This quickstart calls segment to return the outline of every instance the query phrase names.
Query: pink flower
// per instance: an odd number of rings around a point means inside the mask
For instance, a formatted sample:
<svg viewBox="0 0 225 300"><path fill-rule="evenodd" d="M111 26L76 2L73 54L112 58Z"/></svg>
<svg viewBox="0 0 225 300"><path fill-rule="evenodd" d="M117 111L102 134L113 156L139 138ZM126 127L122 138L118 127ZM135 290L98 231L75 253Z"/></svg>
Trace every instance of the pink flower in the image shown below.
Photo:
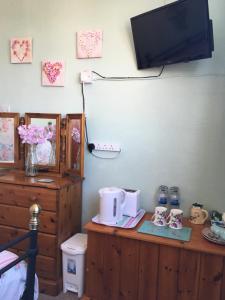
<svg viewBox="0 0 225 300"><path fill-rule="evenodd" d="M48 138L49 140L50 135L48 131L43 127L35 125L29 124L31 125L22 125L18 127L18 132L22 141L22 143L33 144L40 144L45 143Z"/></svg>
<svg viewBox="0 0 225 300"><path fill-rule="evenodd" d="M79 130L75 127L73 127L72 130L71 134L72 138L76 143L80 143L80 134Z"/></svg>

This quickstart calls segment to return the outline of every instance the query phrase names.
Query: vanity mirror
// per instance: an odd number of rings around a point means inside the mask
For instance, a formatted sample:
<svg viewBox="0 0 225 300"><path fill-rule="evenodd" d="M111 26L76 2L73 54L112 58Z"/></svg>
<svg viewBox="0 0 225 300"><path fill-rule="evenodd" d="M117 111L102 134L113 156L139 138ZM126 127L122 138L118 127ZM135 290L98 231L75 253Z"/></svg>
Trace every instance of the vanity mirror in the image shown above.
<svg viewBox="0 0 225 300"><path fill-rule="evenodd" d="M66 119L66 172L70 174L81 175L79 176L83 177L84 170L83 172L84 167L83 163L84 161L84 114L67 114Z"/></svg>
<svg viewBox="0 0 225 300"><path fill-rule="evenodd" d="M84 170L84 114L80 113L76 114L68 114L61 119L61 114L47 113L25 113L24 117L20 117L19 113L0 112L0 168L24 170L27 176L36 176L38 173L47 172L59 173L59 176L70 175L77 176L83 178ZM32 172L27 170L28 165L33 167Z"/></svg>
<svg viewBox="0 0 225 300"><path fill-rule="evenodd" d="M19 113L0 112L0 168L14 167L15 169L18 165L19 161L19 142L18 137L17 128L19 124Z"/></svg>
<svg viewBox="0 0 225 300"><path fill-rule="evenodd" d="M45 138L43 142L40 137L40 142L37 143L36 148L36 152L37 166L39 171L43 171L60 172L60 130L61 116L60 114L44 113L25 113L25 125L32 125L39 129L40 129L40 136L44 132ZM25 155L27 155L28 145L26 145L25 151Z"/></svg>

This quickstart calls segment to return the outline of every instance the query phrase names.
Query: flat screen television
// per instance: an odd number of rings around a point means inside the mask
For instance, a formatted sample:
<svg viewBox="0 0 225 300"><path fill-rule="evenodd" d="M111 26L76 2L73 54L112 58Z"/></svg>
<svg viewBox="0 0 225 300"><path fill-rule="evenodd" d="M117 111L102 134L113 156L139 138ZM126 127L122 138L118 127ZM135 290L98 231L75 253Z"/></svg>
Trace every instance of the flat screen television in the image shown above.
<svg viewBox="0 0 225 300"><path fill-rule="evenodd" d="M131 18L131 25L135 50L138 69L142 69L195 60L212 57L212 51L214 50L212 22L209 18L208 0L179 0L174 2Z"/></svg>

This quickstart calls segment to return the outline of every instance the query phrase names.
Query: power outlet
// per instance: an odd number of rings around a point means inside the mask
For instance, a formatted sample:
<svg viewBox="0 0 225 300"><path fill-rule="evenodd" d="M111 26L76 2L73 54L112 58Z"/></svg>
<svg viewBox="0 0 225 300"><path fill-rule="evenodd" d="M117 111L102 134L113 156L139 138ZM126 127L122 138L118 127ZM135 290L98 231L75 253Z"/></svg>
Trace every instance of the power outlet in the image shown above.
<svg viewBox="0 0 225 300"><path fill-rule="evenodd" d="M106 143L94 142L94 146L95 146L94 150L99 151L105 151L116 152L120 152L121 150L121 148L119 144L111 143Z"/></svg>
<svg viewBox="0 0 225 300"><path fill-rule="evenodd" d="M81 72L80 75L80 79L81 83L92 83L93 81L93 74L91 70L85 70Z"/></svg>

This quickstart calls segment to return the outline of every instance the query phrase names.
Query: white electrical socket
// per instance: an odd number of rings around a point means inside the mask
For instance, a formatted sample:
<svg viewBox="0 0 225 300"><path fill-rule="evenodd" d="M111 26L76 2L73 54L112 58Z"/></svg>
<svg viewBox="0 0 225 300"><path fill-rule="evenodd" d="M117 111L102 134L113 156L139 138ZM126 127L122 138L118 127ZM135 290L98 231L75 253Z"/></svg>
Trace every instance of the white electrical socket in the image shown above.
<svg viewBox="0 0 225 300"><path fill-rule="evenodd" d="M113 143L105 143L95 142L93 143L95 147L94 150L99 151L105 151L116 152L120 152L121 150L121 148L119 144Z"/></svg>
<svg viewBox="0 0 225 300"><path fill-rule="evenodd" d="M93 74L91 70L85 70L81 72L80 75L80 79L81 83L92 83L93 81Z"/></svg>

